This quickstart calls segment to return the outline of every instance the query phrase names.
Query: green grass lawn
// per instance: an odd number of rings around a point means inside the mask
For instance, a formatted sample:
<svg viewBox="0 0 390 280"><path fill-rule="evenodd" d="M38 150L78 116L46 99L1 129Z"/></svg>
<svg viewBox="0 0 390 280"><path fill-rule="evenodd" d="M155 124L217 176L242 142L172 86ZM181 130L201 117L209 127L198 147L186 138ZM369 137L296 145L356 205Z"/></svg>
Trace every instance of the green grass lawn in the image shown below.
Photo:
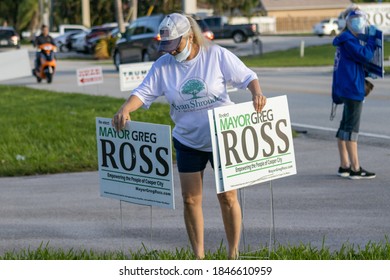
<svg viewBox="0 0 390 280"><path fill-rule="evenodd" d="M283 67L306 66L317 66L332 65L334 60L335 48L329 45L324 45L320 46L307 47L305 50L305 56L300 58L300 50L296 48L283 51L274 52L266 53L260 56L259 55L255 56L240 57L245 64L250 67Z"/></svg>
<svg viewBox="0 0 390 280"><path fill-rule="evenodd" d="M300 49L296 48L284 51L281 51L266 53L260 56L259 55L253 56L240 57L245 64L250 67L290 67L297 66L301 67L308 66L322 66L333 65L334 61L335 48L330 44L326 44L328 45L314 46L305 48L304 57L300 57ZM384 47L384 58L389 60L390 52L390 42L385 42ZM390 69L387 68L387 73L389 73Z"/></svg>
<svg viewBox="0 0 390 280"><path fill-rule="evenodd" d="M12 176L97 170L97 159L95 117L106 117L111 118L116 112L124 101L124 99L83 95L84 94L66 94L22 87L0 86L0 176ZM171 124L168 104L154 103L150 111L141 109L131 115L133 120L165 124Z"/></svg>
<svg viewBox="0 0 390 280"><path fill-rule="evenodd" d="M341 246L339 250L331 250L323 245L321 248L316 248L308 244L302 244L294 246L290 246L278 245L270 251L268 247L260 247L253 250L249 248L244 252L240 252L240 259L245 260L386 260L390 259L390 243L387 241L383 243L369 243L362 247L356 246L347 243ZM104 252L100 252L92 250L77 250L71 249L67 250L55 248L42 244L38 249L26 249L18 251L8 252L0 256L0 260L129 260L195 260L194 256L190 248L184 248L169 250L149 250L144 247L134 251L130 250L126 251ZM205 260L226 260L228 254L225 246L221 246L214 252L205 252Z"/></svg>

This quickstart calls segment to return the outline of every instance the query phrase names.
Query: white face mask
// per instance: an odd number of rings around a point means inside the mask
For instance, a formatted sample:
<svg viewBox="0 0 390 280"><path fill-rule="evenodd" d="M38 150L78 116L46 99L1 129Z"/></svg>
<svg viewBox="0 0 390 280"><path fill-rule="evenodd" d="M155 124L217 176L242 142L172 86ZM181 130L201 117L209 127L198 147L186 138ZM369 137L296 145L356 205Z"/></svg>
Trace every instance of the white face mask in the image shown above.
<svg viewBox="0 0 390 280"><path fill-rule="evenodd" d="M181 62L185 61L189 56L191 52L192 44L191 45L189 49L188 47L189 43L189 39L187 39L187 42L185 48L179 53L174 56L176 60L176 61Z"/></svg>
<svg viewBox="0 0 390 280"><path fill-rule="evenodd" d="M350 30L354 32L355 33L359 34L363 34L365 29L366 23L366 21L364 17L353 17L352 19L348 20L347 24Z"/></svg>

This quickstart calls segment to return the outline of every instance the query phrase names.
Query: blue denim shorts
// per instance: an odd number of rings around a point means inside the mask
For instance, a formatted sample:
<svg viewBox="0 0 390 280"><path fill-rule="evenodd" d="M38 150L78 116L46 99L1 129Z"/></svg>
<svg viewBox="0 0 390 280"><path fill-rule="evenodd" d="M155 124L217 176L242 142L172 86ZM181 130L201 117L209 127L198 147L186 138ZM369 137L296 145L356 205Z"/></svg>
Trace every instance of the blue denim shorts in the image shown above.
<svg viewBox="0 0 390 280"><path fill-rule="evenodd" d="M173 138L173 142L176 152L176 156L177 164L179 172L184 173L189 173L203 171L206 167L207 163L210 162L213 168L213 156L212 152L207 152L201 151L194 149L182 144L177 139Z"/></svg>
<svg viewBox="0 0 390 280"><path fill-rule="evenodd" d="M359 131L361 114L362 110L363 102L350 99L342 98L344 104L344 108L341 122L338 130L336 136L338 139L346 141L357 141Z"/></svg>

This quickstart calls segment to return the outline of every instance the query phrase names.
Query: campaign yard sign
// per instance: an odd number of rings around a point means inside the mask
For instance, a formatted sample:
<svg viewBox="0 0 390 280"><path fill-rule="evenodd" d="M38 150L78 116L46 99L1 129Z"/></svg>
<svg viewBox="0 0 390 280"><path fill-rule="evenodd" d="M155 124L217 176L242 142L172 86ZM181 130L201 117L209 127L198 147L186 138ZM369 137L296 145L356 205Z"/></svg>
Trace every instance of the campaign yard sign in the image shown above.
<svg viewBox="0 0 390 280"><path fill-rule="evenodd" d="M380 30L376 30L375 41L375 46L374 55L371 61L365 65L365 70L369 73L376 75L378 77L384 78L384 50L383 41L384 43L383 32Z"/></svg>
<svg viewBox="0 0 390 280"><path fill-rule="evenodd" d="M146 76L150 70L154 62L142 62L140 63L136 63L122 64L119 66L120 88L121 91L129 91L134 89L139 86ZM238 90L235 88L229 84L227 87L227 92L233 92Z"/></svg>
<svg viewBox="0 0 390 280"><path fill-rule="evenodd" d="M128 91L133 89L137 87L143 80L146 76L150 69L153 63L154 62L141 62L143 63L138 63L122 64L119 66L120 80L120 87L121 91Z"/></svg>
<svg viewBox="0 0 390 280"><path fill-rule="evenodd" d="M254 110L252 102L249 102L228 106L219 107L209 111L210 129L213 147L214 165L217 193L223 192L248 186L296 174L296 167L288 105L286 95L267 99L267 103L263 110L259 113Z"/></svg>
<svg viewBox="0 0 390 280"><path fill-rule="evenodd" d="M29 55L27 49L20 50L10 51L0 53L0 81L18 78L31 76L31 72L30 61ZM1 46L1 39L0 44Z"/></svg>
<svg viewBox="0 0 390 280"><path fill-rule="evenodd" d="M90 85L103 83L103 74L102 67L100 66L93 66L95 67L90 67L79 69L77 69L77 76L78 86L85 86Z"/></svg>
<svg viewBox="0 0 390 280"><path fill-rule="evenodd" d="M120 131L116 131L111 124L111 119L105 118L96 118L96 128L99 172L100 192L101 196L112 198L136 204L161 207L174 209L174 186L172 164L171 131L170 126L132 121L127 122L125 128Z"/></svg>

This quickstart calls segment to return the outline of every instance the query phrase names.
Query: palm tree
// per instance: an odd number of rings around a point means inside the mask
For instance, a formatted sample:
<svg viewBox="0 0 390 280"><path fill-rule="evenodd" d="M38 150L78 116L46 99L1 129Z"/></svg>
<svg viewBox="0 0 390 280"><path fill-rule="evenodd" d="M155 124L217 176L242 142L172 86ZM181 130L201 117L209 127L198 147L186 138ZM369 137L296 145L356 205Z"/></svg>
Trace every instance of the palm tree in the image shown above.
<svg viewBox="0 0 390 280"><path fill-rule="evenodd" d="M39 5L38 0L22 0L20 1L16 1L14 2L19 2L19 5L17 11L17 17L15 27L18 30L28 30L33 31L38 29L40 21Z"/></svg>
<svg viewBox="0 0 390 280"><path fill-rule="evenodd" d="M0 24L3 25L13 26L19 32L26 30L34 30L38 27L39 23L39 9L38 0L22 0L18 1L10 0L1 0L0 5Z"/></svg>

